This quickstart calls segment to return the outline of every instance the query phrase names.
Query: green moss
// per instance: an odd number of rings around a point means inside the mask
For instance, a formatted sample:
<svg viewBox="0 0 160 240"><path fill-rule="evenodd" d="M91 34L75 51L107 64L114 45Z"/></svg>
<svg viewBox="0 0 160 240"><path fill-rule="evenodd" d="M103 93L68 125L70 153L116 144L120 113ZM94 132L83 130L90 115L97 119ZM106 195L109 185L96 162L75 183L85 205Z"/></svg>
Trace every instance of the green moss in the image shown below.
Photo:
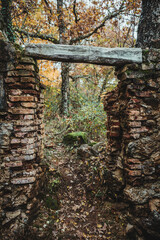
<svg viewBox="0 0 160 240"><path fill-rule="evenodd" d="M63 142L67 145L73 145L78 143L79 144L84 144L88 142L87 133L85 132L74 132L70 133L64 136Z"/></svg>
<svg viewBox="0 0 160 240"><path fill-rule="evenodd" d="M59 205L57 199L52 197L53 196L48 196L47 198L46 196L46 201L45 201L47 209L48 208L54 210L58 210L59 209Z"/></svg>

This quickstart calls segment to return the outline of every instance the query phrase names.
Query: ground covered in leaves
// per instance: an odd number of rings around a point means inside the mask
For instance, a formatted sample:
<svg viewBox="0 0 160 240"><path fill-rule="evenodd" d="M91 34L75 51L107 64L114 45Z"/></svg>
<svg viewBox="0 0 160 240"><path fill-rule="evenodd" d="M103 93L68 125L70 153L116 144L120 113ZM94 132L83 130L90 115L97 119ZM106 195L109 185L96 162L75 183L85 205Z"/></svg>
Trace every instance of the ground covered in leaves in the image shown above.
<svg viewBox="0 0 160 240"><path fill-rule="evenodd" d="M114 202L107 196L106 177L104 179L106 155L105 156L106 143L98 143L93 149L90 147L85 151L81 151L81 148L62 145L62 142L55 142L55 132L48 126L46 130L45 153L45 161L48 165L48 169L46 187L42 192L42 206L39 214L37 218L33 223L31 229L34 239L67 240L77 239L81 240L85 239L98 240L102 239L121 240L125 240L125 235L127 208L125 204L120 202Z"/></svg>

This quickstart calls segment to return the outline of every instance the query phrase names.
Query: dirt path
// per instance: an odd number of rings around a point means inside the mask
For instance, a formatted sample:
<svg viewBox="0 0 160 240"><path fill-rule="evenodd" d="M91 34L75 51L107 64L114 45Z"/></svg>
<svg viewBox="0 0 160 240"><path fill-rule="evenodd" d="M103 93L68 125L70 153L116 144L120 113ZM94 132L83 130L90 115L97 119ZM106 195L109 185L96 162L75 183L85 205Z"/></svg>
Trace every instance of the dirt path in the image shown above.
<svg viewBox="0 0 160 240"><path fill-rule="evenodd" d="M78 157L75 149L69 151L66 147L60 144L56 145L48 143L46 152L49 163L49 181L50 188L46 194L44 201L45 208L42 208L40 216L34 223L33 228L38 236L36 239L59 240L85 239L98 240L102 239L121 240L125 240L124 231L126 225L124 205L121 203L111 203L106 198L106 188L102 174L105 163L104 148L99 152L98 156L89 156L88 158Z"/></svg>

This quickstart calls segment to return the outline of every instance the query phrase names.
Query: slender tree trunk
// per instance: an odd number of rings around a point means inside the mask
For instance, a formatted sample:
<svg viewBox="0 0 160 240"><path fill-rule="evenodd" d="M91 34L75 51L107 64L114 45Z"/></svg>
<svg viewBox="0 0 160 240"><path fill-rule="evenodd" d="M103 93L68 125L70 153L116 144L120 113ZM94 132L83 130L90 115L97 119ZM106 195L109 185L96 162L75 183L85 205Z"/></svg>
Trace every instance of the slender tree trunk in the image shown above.
<svg viewBox="0 0 160 240"><path fill-rule="evenodd" d="M61 92L61 114L64 115L68 115L69 111L69 98L70 94L69 77L69 68L70 64L68 63L61 63L61 75L62 79Z"/></svg>
<svg viewBox="0 0 160 240"><path fill-rule="evenodd" d="M110 73L111 75L112 70L110 71L109 72L106 76L103 81L102 87L101 87L99 96L98 97L98 102L100 102L101 98L102 95L106 87L107 81L109 78Z"/></svg>
<svg viewBox="0 0 160 240"><path fill-rule="evenodd" d="M69 82L69 63L61 63L61 76L62 80L61 91L61 102L60 111L62 115L68 115L69 111L69 97L70 93ZM63 0L57 0L57 11L58 17L59 35L59 43L62 44L66 44L67 42L65 36L66 26L65 26L63 10Z"/></svg>
<svg viewBox="0 0 160 240"><path fill-rule="evenodd" d="M146 47L153 48L160 48L160 0L142 0L142 11L139 23L138 30L137 44L136 45L137 47L146 48Z"/></svg>
<svg viewBox="0 0 160 240"><path fill-rule="evenodd" d="M9 40L9 41L13 42L15 41L15 37L13 33L12 23L11 12L11 8L12 0L1 0L2 7L1 10L1 28L3 25L3 30L4 30Z"/></svg>

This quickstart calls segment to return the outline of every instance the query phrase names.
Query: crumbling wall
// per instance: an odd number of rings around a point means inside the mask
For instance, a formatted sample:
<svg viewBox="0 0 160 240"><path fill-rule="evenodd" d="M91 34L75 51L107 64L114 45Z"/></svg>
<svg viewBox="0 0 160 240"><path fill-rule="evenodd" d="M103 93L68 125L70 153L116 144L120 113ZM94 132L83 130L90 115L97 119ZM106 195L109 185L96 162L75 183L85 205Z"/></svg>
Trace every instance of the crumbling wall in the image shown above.
<svg viewBox="0 0 160 240"><path fill-rule="evenodd" d="M149 50L143 50L143 64L133 64L124 66L116 69L116 74L119 80L119 83L116 89L106 94L104 101L104 107L107 113L107 128L108 148L107 167L111 175L110 189L119 195L123 199L130 203L130 218L132 223L137 229L139 234L144 236L145 239L160 239L160 153L160 50L154 49Z"/></svg>
<svg viewBox="0 0 160 240"><path fill-rule="evenodd" d="M39 79L37 64L32 58L22 56L20 50L15 50L15 48L4 40L0 39L0 96L1 101L0 116L0 222L2 231L4 235L0 237L2 239L9 239L9 235L24 228L24 227L32 218L32 217L37 211L39 205L37 197L40 188L42 184L43 172L40 163L43 157L43 145L42 140L44 131L43 126L43 102L44 100Z"/></svg>

